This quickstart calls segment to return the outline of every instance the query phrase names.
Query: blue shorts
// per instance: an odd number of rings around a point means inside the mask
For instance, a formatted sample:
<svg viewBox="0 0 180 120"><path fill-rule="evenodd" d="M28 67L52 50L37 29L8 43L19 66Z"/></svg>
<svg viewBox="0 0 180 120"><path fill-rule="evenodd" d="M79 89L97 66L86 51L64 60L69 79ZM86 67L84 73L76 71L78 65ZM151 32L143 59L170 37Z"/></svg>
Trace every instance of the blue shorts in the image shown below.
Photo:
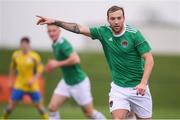
<svg viewBox="0 0 180 120"><path fill-rule="evenodd" d="M38 103L39 101L40 103L41 97L40 92L38 91L32 92L28 92L21 90L17 89L13 89L12 92L12 93L11 97L12 101L17 102L17 101L21 101L24 95L27 95L31 98L32 102Z"/></svg>

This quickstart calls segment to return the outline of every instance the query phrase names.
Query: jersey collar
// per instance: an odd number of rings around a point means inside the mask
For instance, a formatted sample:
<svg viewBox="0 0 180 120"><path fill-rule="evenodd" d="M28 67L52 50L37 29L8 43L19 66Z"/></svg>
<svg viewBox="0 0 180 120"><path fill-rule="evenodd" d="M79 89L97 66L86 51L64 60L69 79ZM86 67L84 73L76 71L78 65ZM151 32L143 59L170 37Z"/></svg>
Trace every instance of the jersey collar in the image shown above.
<svg viewBox="0 0 180 120"><path fill-rule="evenodd" d="M20 53L23 55L28 55L32 50L30 50L25 54L23 52L23 50L20 50Z"/></svg>
<svg viewBox="0 0 180 120"><path fill-rule="evenodd" d="M52 44L56 46L59 42L61 45L64 41L64 39L61 39L64 37L60 36L59 36L58 40L54 43Z"/></svg>
<svg viewBox="0 0 180 120"><path fill-rule="evenodd" d="M119 34L118 35L114 34L110 26L107 27L111 30L111 31L113 34L113 36L118 37L122 36L125 32L126 30L126 24L124 23L123 27L123 31Z"/></svg>

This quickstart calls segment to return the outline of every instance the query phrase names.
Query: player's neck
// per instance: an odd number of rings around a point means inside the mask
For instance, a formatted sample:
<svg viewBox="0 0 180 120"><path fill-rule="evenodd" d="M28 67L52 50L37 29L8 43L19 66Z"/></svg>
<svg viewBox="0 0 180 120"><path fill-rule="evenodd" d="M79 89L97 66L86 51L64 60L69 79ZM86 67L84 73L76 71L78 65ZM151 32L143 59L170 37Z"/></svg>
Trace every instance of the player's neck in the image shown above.
<svg viewBox="0 0 180 120"><path fill-rule="evenodd" d="M60 39L61 37L60 34L56 40L53 40L53 44L56 44Z"/></svg>
<svg viewBox="0 0 180 120"><path fill-rule="evenodd" d="M31 49L26 49L28 50L22 50L23 55L24 54L28 54L30 50Z"/></svg>
<svg viewBox="0 0 180 120"><path fill-rule="evenodd" d="M54 40L53 39L53 44L57 43L58 39Z"/></svg>

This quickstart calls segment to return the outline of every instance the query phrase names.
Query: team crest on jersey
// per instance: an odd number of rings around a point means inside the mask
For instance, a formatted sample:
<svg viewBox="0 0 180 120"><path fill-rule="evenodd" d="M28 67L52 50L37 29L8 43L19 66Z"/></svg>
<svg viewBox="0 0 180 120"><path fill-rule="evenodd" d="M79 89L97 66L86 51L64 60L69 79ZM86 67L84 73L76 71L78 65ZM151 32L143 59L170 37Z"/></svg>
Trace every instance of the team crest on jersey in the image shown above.
<svg viewBox="0 0 180 120"><path fill-rule="evenodd" d="M123 40L121 43L121 45L124 49L125 48L128 46L128 41L127 40Z"/></svg>
<svg viewBox="0 0 180 120"><path fill-rule="evenodd" d="M110 107L114 106L113 105L113 101L110 101L109 104Z"/></svg>

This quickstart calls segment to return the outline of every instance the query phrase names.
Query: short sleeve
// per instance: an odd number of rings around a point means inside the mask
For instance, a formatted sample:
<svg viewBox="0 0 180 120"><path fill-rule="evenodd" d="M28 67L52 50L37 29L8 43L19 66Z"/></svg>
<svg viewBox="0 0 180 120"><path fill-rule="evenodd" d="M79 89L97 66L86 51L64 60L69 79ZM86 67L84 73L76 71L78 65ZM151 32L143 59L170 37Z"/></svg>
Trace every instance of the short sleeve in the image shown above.
<svg viewBox="0 0 180 120"><path fill-rule="evenodd" d="M91 37L94 41L94 39L99 39L100 40L101 39L100 34L100 30L99 32L100 28L98 27L91 27L90 30Z"/></svg>
<svg viewBox="0 0 180 120"><path fill-rule="evenodd" d="M16 68L16 64L15 60L17 55L17 52L15 52L12 54L10 66L11 69L15 69Z"/></svg>
<svg viewBox="0 0 180 120"><path fill-rule="evenodd" d="M149 44L145 39L141 33L140 31L137 31L135 35L135 46L140 55L142 56L143 54L151 51L151 48Z"/></svg>
<svg viewBox="0 0 180 120"><path fill-rule="evenodd" d="M72 46L71 45L68 41L66 41L62 44L64 44L62 48L62 50L63 54L67 57L69 57L73 52L74 51Z"/></svg>

